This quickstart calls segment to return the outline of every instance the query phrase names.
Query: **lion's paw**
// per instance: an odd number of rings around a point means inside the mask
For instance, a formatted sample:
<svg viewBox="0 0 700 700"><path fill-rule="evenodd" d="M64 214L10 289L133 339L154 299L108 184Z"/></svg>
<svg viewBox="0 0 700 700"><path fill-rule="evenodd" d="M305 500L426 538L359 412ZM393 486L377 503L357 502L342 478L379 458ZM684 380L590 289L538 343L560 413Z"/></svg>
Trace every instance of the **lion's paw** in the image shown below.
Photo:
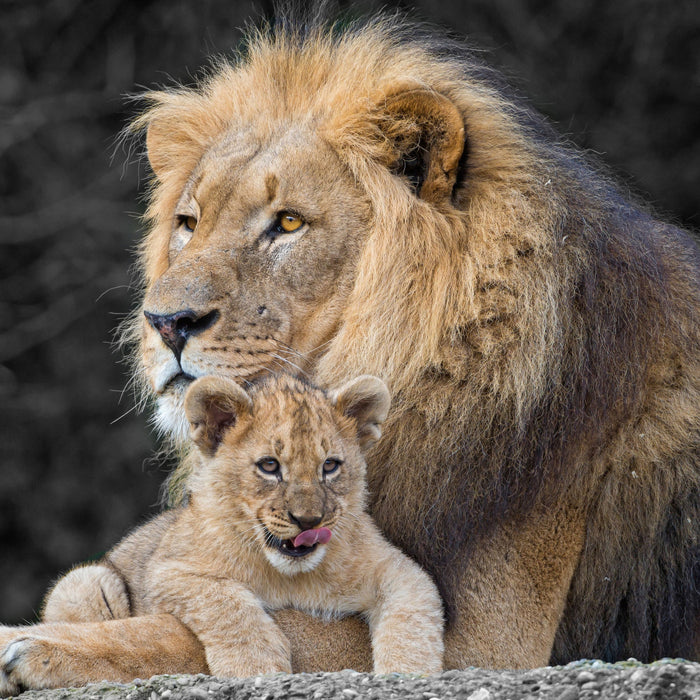
<svg viewBox="0 0 700 700"><path fill-rule="evenodd" d="M15 672L21 662L24 650L32 641L27 638L20 638L9 643L5 648L0 657L0 696L5 697L20 693L24 687L20 681L21 669L19 674Z"/></svg>
<svg viewBox="0 0 700 700"><path fill-rule="evenodd" d="M28 689L38 689L51 687L48 675L50 668L50 651L47 647L48 643L44 640L25 636L12 640L0 653L0 696L5 697L16 694Z"/></svg>

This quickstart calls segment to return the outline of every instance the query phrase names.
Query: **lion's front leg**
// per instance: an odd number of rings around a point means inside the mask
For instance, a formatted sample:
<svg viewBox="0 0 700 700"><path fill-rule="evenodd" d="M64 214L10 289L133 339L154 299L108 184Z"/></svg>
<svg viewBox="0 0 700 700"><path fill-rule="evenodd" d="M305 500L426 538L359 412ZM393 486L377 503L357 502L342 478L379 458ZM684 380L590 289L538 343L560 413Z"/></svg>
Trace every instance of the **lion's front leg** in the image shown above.
<svg viewBox="0 0 700 700"><path fill-rule="evenodd" d="M4 647L0 657L0 695L4 697L14 695L28 689L47 689L82 684L78 679L88 677L87 654L80 659L79 664L82 668L76 668L75 660L60 641L31 636L29 629Z"/></svg>
<svg viewBox="0 0 700 700"><path fill-rule="evenodd" d="M103 680L127 682L137 677L145 678L164 673L208 673L204 651L196 636L172 615L151 615L103 622L81 623L53 623L16 627L0 627L0 695L15 694L21 690L79 686Z"/></svg>
<svg viewBox="0 0 700 700"><path fill-rule="evenodd" d="M510 523L479 545L461 573L456 598L456 610L445 632L445 668L460 668L475 666L490 668L530 668L548 665L556 631L562 616L572 578L581 555L585 532L585 520L581 509L563 507L559 510L535 510L521 521Z"/></svg>
<svg viewBox="0 0 700 700"><path fill-rule="evenodd" d="M396 549L378 541L372 550L385 549L383 560L376 559L373 572L365 577L366 595L369 602L366 610L372 637L373 659L374 673L417 672L428 674L440 672L443 667L444 645L443 638L444 622L442 602L435 584L419 566Z"/></svg>

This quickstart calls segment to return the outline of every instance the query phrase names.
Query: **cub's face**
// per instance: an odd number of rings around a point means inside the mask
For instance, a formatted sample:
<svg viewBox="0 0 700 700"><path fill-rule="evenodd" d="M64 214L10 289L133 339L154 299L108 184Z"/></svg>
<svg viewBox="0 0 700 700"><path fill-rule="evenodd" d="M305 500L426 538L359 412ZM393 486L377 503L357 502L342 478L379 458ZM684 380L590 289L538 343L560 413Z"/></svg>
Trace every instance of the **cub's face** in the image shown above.
<svg viewBox="0 0 700 700"><path fill-rule="evenodd" d="M238 533L248 545L260 548L271 564L284 573L291 574L313 569L324 557L328 534L332 537L343 537L342 525L346 512L362 510L364 503L364 463L352 432L340 425L327 406L285 395L274 397L275 401L257 402L252 422L244 436L232 430L225 434L219 449L209 468L209 488L216 493L219 503L224 497L231 501L227 506L235 514ZM305 543L296 541L304 530L313 532Z"/></svg>
<svg viewBox="0 0 700 700"><path fill-rule="evenodd" d="M181 173L167 217L149 236L149 280L143 306L141 346L142 373L157 399L156 423L163 431L180 440L187 438L188 428L182 408L185 391L193 379L209 374L248 379L266 370L306 371L335 331L353 285L354 273L369 219L369 205L332 149L311 128L290 124L272 134L259 135L252 130L232 130L208 148L192 173Z"/></svg>
<svg viewBox="0 0 700 700"><path fill-rule="evenodd" d="M365 466L363 450L378 437L378 430L388 408L388 393L381 380L366 377L354 396L342 392L330 396L291 377L270 378L248 392L222 378L209 377L194 383L185 401L188 417L193 426L193 436L204 457L202 466L191 480L192 495L220 525L219 531L229 531L240 546L260 551L275 568L288 575L310 571L318 565L325 555L330 542L351 536L352 514L363 511L365 500Z"/></svg>

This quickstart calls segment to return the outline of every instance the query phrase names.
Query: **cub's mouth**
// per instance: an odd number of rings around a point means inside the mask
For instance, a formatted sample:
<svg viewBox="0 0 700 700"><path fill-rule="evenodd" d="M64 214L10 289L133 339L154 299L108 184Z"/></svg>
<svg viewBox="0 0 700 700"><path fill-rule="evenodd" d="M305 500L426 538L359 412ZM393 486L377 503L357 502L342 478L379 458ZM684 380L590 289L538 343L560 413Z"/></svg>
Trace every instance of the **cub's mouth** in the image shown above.
<svg viewBox="0 0 700 700"><path fill-rule="evenodd" d="M266 545L289 557L298 558L304 557L315 551L319 544L325 544L331 539L331 531L327 528L321 528L310 530L304 530L292 539L281 539L272 534L264 525L263 527Z"/></svg>

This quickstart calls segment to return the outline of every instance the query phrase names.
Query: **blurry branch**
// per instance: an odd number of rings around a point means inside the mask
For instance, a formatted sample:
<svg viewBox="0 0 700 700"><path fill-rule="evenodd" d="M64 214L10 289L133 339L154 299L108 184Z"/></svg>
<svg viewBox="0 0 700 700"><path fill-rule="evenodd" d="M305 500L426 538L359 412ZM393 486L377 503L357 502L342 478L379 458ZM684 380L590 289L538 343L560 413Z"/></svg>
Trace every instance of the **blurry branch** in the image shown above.
<svg viewBox="0 0 700 700"><path fill-rule="evenodd" d="M78 197L71 197L34 212L16 216L0 216L0 229L2 234L1 244L18 244L36 241L52 236L69 227L84 226L91 229L102 230L106 229L127 232L131 232L134 226L122 227L113 225L124 215L124 202L98 199L82 199Z"/></svg>
<svg viewBox="0 0 700 700"><path fill-rule="evenodd" d="M63 4L66 11L63 18L64 25L67 29L62 41L54 44L47 57L55 66L55 70L64 75L72 75L81 64L93 43L102 39L108 34L110 25L114 27L113 20L118 19L119 9L124 4L122 0L101 0L97 3L93 0L83 0L81 1Z"/></svg>
<svg viewBox="0 0 700 700"><path fill-rule="evenodd" d="M84 117L93 120L100 115L113 113L117 111L117 106L111 104L103 92L72 92L64 94L33 100L25 105L11 117L6 120L0 132L0 156L11 147L24 140L28 139L38 130L46 125L77 118Z"/></svg>
<svg viewBox="0 0 700 700"><path fill-rule="evenodd" d="M17 357L29 349L58 335L75 320L91 312L94 306L94 299L89 298L94 294L92 280L85 280L81 289L67 294L52 303L46 309L27 320L19 323L12 329L0 335L0 363L4 363Z"/></svg>

